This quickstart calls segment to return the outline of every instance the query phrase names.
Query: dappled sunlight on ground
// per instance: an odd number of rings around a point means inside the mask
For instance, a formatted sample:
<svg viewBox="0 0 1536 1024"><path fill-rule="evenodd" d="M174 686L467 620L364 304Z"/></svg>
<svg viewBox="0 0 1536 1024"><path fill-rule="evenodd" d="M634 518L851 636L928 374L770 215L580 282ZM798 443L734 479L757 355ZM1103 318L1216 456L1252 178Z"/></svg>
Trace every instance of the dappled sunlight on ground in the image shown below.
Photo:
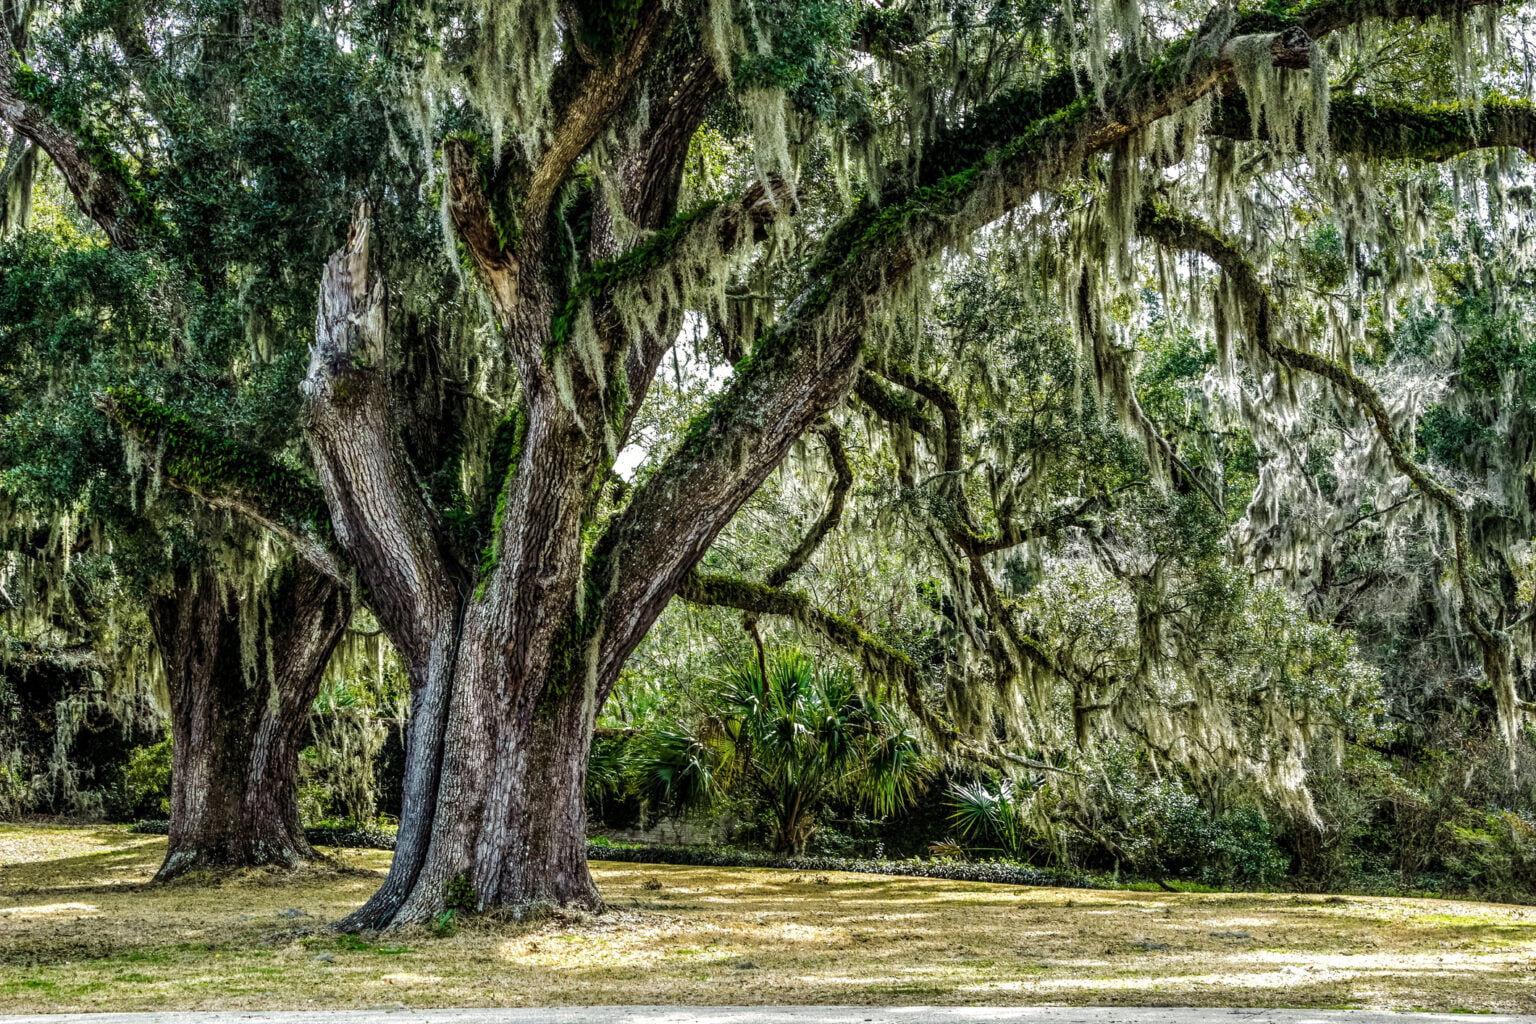
<svg viewBox="0 0 1536 1024"><path fill-rule="evenodd" d="M99 908L93 904L71 903L62 903L37 906L0 907L0 915L8 915L15 919L53 914L70 914L83 917L95 913Z"/></svg>
<svg viewBox="0 0 1536 1024"><path fill-rule="evenodd" d="M0 1010L273 1008L626 1003L1079 1003L1159 1005L1346 1006L1536 1013L1536 908L1454 901L1275 894L1098 892L829 873L597 863L593 871L612 910L597 917L561 915L530 924L472 922L445 938L419 929L380 937L338 936L325 927L371 893L389 857L377 851L331 851L339 868L280 875L252 871L212 884L148 885L164 841L115 829L0 828Z"/></svg>

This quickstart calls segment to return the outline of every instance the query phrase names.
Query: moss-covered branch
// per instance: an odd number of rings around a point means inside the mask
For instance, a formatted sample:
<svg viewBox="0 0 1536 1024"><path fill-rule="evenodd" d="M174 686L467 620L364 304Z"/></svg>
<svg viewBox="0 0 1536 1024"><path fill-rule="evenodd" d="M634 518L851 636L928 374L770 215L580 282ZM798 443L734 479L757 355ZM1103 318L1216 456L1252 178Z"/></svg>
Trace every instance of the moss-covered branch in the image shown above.
<svg viewBox="0 0 1536 1024"><path fill-rule="evenodd" d="M905 654L887 645L849 620L817 607L806 594L726 576L694 572L686 577L678 593L682 599L695 605L725 607L761 615L773 615L788 618L816 632L859 659L864 668L874 676L909 687L916 687L915 667Z"/></svg>
<svg viewBox="0 0 1536 1024"><path fill-rule="evenodd" d="M1382 398L1373 385L1339 361L1285 344L1275 333L1276 312L1272 298L1250 262L1235 243L1197 218L1160 205L1147 205L1138 212L1138 232L1168 247L1204 254L1224 271L1240 298L1248 332L1262 353L1285 367L1319 376L1333 384L1365 413L1394 466L1444 512L1452 527L1454 569L1463 619L1481 647L1485 675L1494 690L1505 740L1513 746L1522 720L1536 720L1536 704L1519 699L1510 668L1509 638L1486 625L1478 606L1471 570L1475 557L1468 534L1466 512L1457 493L1428 472L1414 458L1393 423Z"/></svg>
<svg viewBox="0 0 1536 1024"><path fill-rule="evenodd" d="M883 418L904 425L921 423L921 434L941 457L941 479L953 513L941 524L952 543L969 557L978 557L1005 550L1082 523L1082 518L1098 504L1098 497L1089 497L1074 507L1025 525L1013 517L1011 507L998 508L996 533L982 533L964 490L965 464L963 421L959 403L945 386L902 365L882 365L877 368L879 376L921 397L940 411L940 424L934 424L888 390L866 370L867 385L861 376L858 394Z"/></svg>
<svg viewBox="0 0 1536 1024"><path fill-rule="evenodd" d="M214 507L233 509L258 525L281 536L326 575L339 580L344 576L332 547L329 512L320 489L261 450L252 448L198 425L186 415L161 404L130 388L113 388L93 396L96 406L123 429L132 441L154 457L154 467L168 484L191 494Z"/></svg>
<svg viewBox="0 0 1536 1024"><path fill-rule="evenodd" d="M722 205L717 202L706 202L676 217L646 240L613 259L595 265L577 278L551 325L551 343L554 350L563 349L570 339L581 311L585 306L611 296L614 289L624 283L638 280L661 269L694 239L696 232L708 225L711 217Z"/></svg>
<svg viewBox="0 0 1536 1024"><path fill-rule="evenodd" d="M761 232L773 220L796 209L797 199L793 189L781 178L772 175L769 182L773 194L760 182L751 183L737 198L723 202L706 202L677 216L645 240L614 259L597 264L578 277L551 325L551 344L556 351L566 346L583 307L593 303L598 319L612 314L608 301L619 287L674 270L683 254L709 253L713 256L727 256L749 240L765 237Z"/></svg>
<svg viewBox="0 0 1536 1024"><path fill-rule="evenodd" d="M893 390L874 374L866 370L860 373L855 384L854 393L869 409L886 422L902 427L927 440L937 449L942 443L942 429L924 414L914 402L899 392Z"/></svg>
<svg viewBox="0 0 1536 1024"><path fill-rule="evenodd" d="M1239 13L1238 30L1250 32L1276 31L1289 27L1298 27L1314 39L1367 21L1426 20L1449 17L1487 6L1502 6L1505 0L1301 0L1295 3L1255 3Z"/></svg>
<svg viewBox="0 0 1536 1024"><path fill-rule="evenodd" d="M14 132L42 148L60 171L81 213L96 223L116 247L127 249L138 248L145 234L161 226L160 217L124 159L94 130L79 111L56 101L53 84L9 53L0 57L0 116Z"/></svg>
<svg viewBox="0 0 1536 1024"><path fill-rule="evenodd" d="M1137 231L1167 247L1202 253L1218 265L1240 295L1248 331L1261 352L1285 366L1326 378L1359 405L1373 424L1395 467L1457 518L1464 517L1458 496L1415 462L1395 428L1382 398L1372 385L1337 360L1291 347L1279 339L1274 330L1276 313L1271 296L1239 246L1199 220L1162 205L1146 205L1138 212Z"/></svg>
<svg viewBox="0 0 1536 1024"><path fill-rule="evenodd" d="M845 510L847 497L853 483L854 477L840 429L829 421L820 426L817 431L826 445L828 456L832 463L834 475L827 506L822 515L782 564L769 573L766 579L770 587L781 587L806 564L828 534L839 525Z"/></svg>
<svg viewBox="0 0 1536 1024"><path fill-rule="evenodd" d="M1061 771L1059 767L1015 755L994 753L978 747L961 736L953 724L924 702L918 672L908 656L868 633L849 620L816 606L807 595L725 576L694 573L687 576L677 596L694 605L737 609L754 615L773 615L788 618L805 628L813 630L856 659L868 674L898 687L910 712L945 749L994 768L1002 768L1011 763L1043 770Z"/></svg>
<svg viewBox="0 0 1536 1024"><path fill-rule="evenodd" d="M1536 154L1536 107L1528 100L1493 97L1476 104L1423 104L1336 92L1330 102L1328 129L1333 152L1381 160L1441 161L1482 148L1517 148L1529 154ZM1245 97L1235 91L1219 105L1209 129L1210 133L1237 140L1252 140L1256 135ZM1260 124L1258 137L1267 138L1267 130Z"/></svg>
<svg viewBox="0 0 1536 1024"><path fill-rule="evenodd" d="M577 5L582 14L577 26L578 48L556 72L556 94L565 101L559 105L556 122L543 151L534 161L527 184L519 200L525 224L542 224L559 189L579 160L610 125L620 108L630 100L634 85L664 38L672 17L671 5L659 0L607 0Z"/></svg>

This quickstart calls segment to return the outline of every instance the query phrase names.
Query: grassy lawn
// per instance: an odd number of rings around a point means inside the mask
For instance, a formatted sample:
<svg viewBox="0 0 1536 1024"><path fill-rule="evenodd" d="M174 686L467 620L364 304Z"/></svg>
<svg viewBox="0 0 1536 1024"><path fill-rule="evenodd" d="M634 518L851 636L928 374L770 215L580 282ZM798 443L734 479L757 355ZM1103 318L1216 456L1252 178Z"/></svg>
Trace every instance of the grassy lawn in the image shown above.
<svg viewBox="0 0 1536 1024"><path fill-rule="evenodd" d="M1416 1008L1444 1011L1536 1012L1536 908L1420 899L1083 891L843 874L594 863L594 873L613 910L595 918L553 918L530 924L469 924L447 938L416 930L369 940L329 933L325 926L371 893L389 856L377 851L331 851L341 868L290 876L252 874L212 886L147 886L165 840L105 827L0 826L0 1011L515 1005L617 1003L1031 1003Z"/></svg>

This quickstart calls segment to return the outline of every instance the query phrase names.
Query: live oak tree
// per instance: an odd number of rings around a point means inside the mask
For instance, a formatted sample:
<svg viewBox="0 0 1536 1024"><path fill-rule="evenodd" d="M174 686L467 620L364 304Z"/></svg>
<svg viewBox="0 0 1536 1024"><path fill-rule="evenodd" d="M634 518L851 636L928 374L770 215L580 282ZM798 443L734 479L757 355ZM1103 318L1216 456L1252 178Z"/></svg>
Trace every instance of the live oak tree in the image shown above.
<svg viewBox="0 0 1536 1024"><path fill-rule="evenodd" d="M162 311L138 292L154 272L137 257L30 236L0 252L7 284L0 302L8 419L4 433L11 600L6 627L40 648L70 650L92 662L97 684L114 706L159 705L158 725L168 711L174 738L172 839L162 877L201 867L304 863L315 856L303 839L295 799L298 744L320 677L347 617L348 595L265 539L191 503L185 495L145 483L127 472L122 444L92 405L91 388L136 372L132 362L164 345ZM144 460L152 465L161 451L152 445Z"/></svg>
<svg viewBox="0 0 1536 1024"><path fill-rule="evenodd" d="M303 836L297 801L298 752L309 710L352 607L351 581L317 570L267 533L166 485L234 475L298 515L323 522L323 507L280 488L320 255L335 237L315 219L327 202L349 208L353 189L374 165L382 123L376 107L348 98L364 68L303 20L284 22L281 9L89 2L77 5L11 5L5 12L11 39L0 96L12 150L38 162L38 189L74 204L76 215L17 238L4 249L1 367L6 385L3 443L13 630L45 639L90 633L113 688L163 696L174 742L170 839L159 879L194 869L307 864L317 856ZM146 623L159 658L152 665L130 663L132 623ZM102 409L135 414L136 433L125 441ZM209 428L242 437L237 445Z"/></svg>
<svg viewBox="0 0 1536 1024"><path fill-rule="evenodd" d="M439 909L448 884L462 880L483 908L535 898L594 903L582 862L579 788L592 719L627 657L668 598L681 589L767 613L779 610L763 591L692 579L689 572L712 540L798 437L853 391L862 364L877 360L883 305L900 301L920 268L950 244L1000 218L1044 186L1058 185L1089 157L1127 142L1237 76L1256 109L1315 138L1325 129L1313 39L1351 23L1402 11L1319 8L1243 20L1219 14L1156 57L1138 25L1121 26L1126 52L1110 59L1092 34L1116 31L1089 18L1085 64L962 112L965 87L930 81L949 124L923 125L920 88L904 118L908 160L890 160L889 138L872 125L864 165L870 191L828 229L767 322L744 337L720 314L739 359L728 385L633 491L616 501L605 478L662 354L683 326L690 288L714 284L755 221L778 220L800 199L778 185L792 176L794 158L775 151L783 116L731 59L733 37L774 34L745 12L715 18L713 39L644 6L612 20L587 12L551 12L560 50L539 53L540 32L487 23L484 44L521 39L510 83L476 80L465 89L487 136L444 138L447 211L489 305L517 381L513 455L496 498L498 524L468 598L445 592L456 571L425 543L433 516L412 499L405 468L392 461L385 382L367 373L384 362L382 287L369 275L365 219L322 283L321 327L308 381L311 449L338 523L338 537L376 593L411 599L386 617L421 673L414 721L412 811L390 880L352 924L416 920ZM718 206L670 218L682 156L706 109L688 115L689 77L714 74L723 59L759 136L759 182ZM1309 67L1312 103L1294 123L1279 68ZM931 27L859 24L877 62L902 26L919 38ZM517 74L550 74L553 102L545 108ZM620 251L613 237L619 226L657 233ZM692 68L671 48L693 44ZM792 41L759 38L760 53ZM580 171L597 179L586 198ZM1186 115L1189 135L1203 120Z"/></svg>
<svg viewBox="0 0 1536 1024"><path fill-rule="evenodd" d="M1146 444L1146 466L1166 487L1210 489L1137 403L1115 335L1116 310L1156 248L1215 261L1225 280L1214 304L1225 379L1260 381L1248 419L1285 418L1289 391L1315 376L1366 417L1397 470L1430 496L1453 526L1461 609L1510 723L1524 715L1499 635L1482 620L1456 496L1414 462L1377 390L1349 365L1359 324L1322 309L1304 324L1285 321L1263 278L1269 237L1280 251L1294 239L1274 218L1308 181L1347 180L1380 159L1444 159L1468 150L1529 144L1528 107L1483 94L1502 8L1464 0L1314 0L1190 16L1177 6L1118 3L1025 13L1010 6L753 2L527 3L443 4L395 21L362 5L338 31L391 72L381 88L411 127L394 142L434 160L433 180L377 190L355 208L347 242L325 266L303 400L303 437L332 531L264 502L267 488L240 474L169 472L171 479L278 532L322 573L355 578L407 666L413 687L402 824L390 876L347 927L383 927L430 919L450 904L488 910L539 900L599 906L585 862L584 779L594 720L632 652L673 597L793 618L852 650L869 671L902 684L912 711L942 743L1007 762L927 697L912 660L787 587L841 507L835 482L827 515L765 583L695 573L719 533L810 430L836 452L839 411L853 396L904 428L949 475L942 542L958 552L981 604L993 600L987 557L1019 544L1029 526L998 518L993 533L965 507L962 408L897 339L898 312L926 301L952 250L1012 229L1031 243L1031 268L1073 325L1107 406ZM718 393L628 482L614 472L662 364L683 334L731 365ZM1430 104L1373 103L1366 74L1331 97L1325 47L1351 59L1401 31L1449 38L1454 70ZM402 257L387 221L435 200L480 312L435 333L420 330L425 289L455 290L459 277ZM81 178L77 196L110 233L144 216L129 171L115 165ZM1341 198L1331 216L1396 268L1413 262L1381 212ZM978 645L1019 679L1027 645L994 613ZM130 432L144 433L164 410L110 393L103 401ZM1164 292L1198 277L1168 269Z"/></svg>

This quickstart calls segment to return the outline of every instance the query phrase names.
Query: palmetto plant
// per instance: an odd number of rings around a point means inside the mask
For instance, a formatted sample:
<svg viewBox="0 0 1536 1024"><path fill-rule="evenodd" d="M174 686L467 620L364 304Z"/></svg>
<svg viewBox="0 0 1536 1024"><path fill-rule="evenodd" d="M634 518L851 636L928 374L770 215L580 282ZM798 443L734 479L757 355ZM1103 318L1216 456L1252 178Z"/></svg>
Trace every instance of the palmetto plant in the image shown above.
<svg viewBox="0 0 1536 1024"><path fill-rule="evenodd" d="M666 728L651 732L641 744L636 766L642 792L656 803L673 807L696 806L726 795L744 796L759 808L769 821L773 852L802 855L828 800L842 798L876 814L888 814L906 805L931 769L915 738L905 730L889 705L860 691L857 681L846 670L818 668L803 651L783 651L766 660L766 676L755 661L726 673L720 709L696 729Z"/></svg>
<svg viewBox="0 0 1536 1024"><path fill-rule="evenodd" d="M1037 835L1030 818L1033 790L1023 791L1013 779L1005 779L994 786L981 781L951 784L946 800L951 807L950 820L962 837L975 843L991 844L976 849L993 849L1009 857L1021 856Z"/></svg>

